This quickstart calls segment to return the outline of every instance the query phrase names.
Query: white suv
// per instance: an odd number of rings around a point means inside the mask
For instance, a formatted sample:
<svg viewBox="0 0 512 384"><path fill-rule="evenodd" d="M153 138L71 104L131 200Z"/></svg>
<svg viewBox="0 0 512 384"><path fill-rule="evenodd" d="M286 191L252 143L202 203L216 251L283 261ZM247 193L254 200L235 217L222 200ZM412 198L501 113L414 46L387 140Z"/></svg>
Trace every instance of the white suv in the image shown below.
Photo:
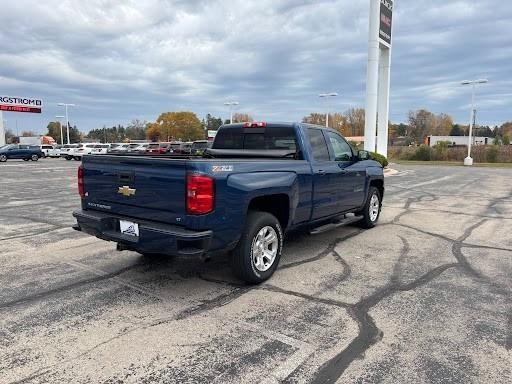
<svg viewBox="0 0 512 384"><path fill-rule="evenodd" d="M67 160L71 160L73 157L73 153L75 149L77 149L79 145L77 144L65 144L60 150L60 156L65 158Z"/></svg>
<svg viewBox="0 0 512 384"><path fill-rule="evenodd" d="M91 154L107 154L107 153L111 146L110 144L99 144L95 145L91 152Z"/></svg>
<svg viewBox="0 0 512 384"><path fill-rule="evenodd" d="M38 146L43 154L43 157L48 157L52 156L53 151L54 147L51 145L47 144L43 144Z"/></svg>
<svg viewBox="0 0 512 384"><path fill-rule="evenodd" d="M75 161L80 161L82 160L82 156L85 155L91 154L96 145L99 145L99 143L89 143L87 144L80 144L78 148L74 149L73 153L73 157Z"/></svg>

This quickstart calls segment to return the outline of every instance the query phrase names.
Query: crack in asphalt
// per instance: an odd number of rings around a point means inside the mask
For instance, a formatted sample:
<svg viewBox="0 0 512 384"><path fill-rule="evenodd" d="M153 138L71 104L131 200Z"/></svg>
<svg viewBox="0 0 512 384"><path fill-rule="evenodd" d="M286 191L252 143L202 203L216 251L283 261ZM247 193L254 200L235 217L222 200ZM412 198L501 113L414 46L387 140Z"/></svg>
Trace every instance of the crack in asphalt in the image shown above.
<svg viewBox="0 0 512 384"><path fill-rule="evenodd" d="M56 227L65 228L69 228L72 226L68 225L64 225L60 223L57 224L57 223L46 220L43 220L39 218L37 219L30 217L18 215L8 215L2 214L2 218L22 219L25 220L35 223L50 225Z"/></svg>
<svg viewBox="0 0 512 384"><path fill-rule="evenodd" d="M64 228L54 226L54 228L49 228L44 230L33 232L29 234L23 235L19 235L8 237L0 238L0 242L10 240L24 238L30 237L37 236L51 232L57 231L62 229Z"/></svg>
<svg viewBox="0 0 512 384"><path fill-rule="evenodd" d="M431 270L419 278L408 284L400 284L398 267L409 251L408 241L402 237L403 247L400 257L394 267L392 275L388 284L349 308L348 312L359 325L359 334L346 348L321 366L311 382L317 384L334 383L339 379L354 360L364 357L365 352L382 339L383 333L377 327L375 322L368 312L372 308L386 298L396 293L414 290L429 283L449 269L459 268L468 274L480 280L485 280L490 283L489 279L473 268L462 252L465 240L470 237L473 231L485 223L487 218L476 223L465 230L462 236L455 240L441 235L419 230L421 232L444 240L452 243L452 254L457 262L442 265ZM426 197L432 197L432 193L412 198L408 198L404 207L405 211L396 216L390 224L403 226L415 230L419 229L399 223L400 218L409 213L412 203L422 201ZM300 365L284 382L292 382L295 374L301 369ZM510 349L512 336L512 332L510 330L505 345ZM501 290L497 292L505 295L509 292Z"/></svg>
<svg viewBox="0 0 512 384"><path fill-rule="evenodd" d="M97 276L87 279L82 280L69 284L63 286L40 292L13 300L6 302L0 303L0 310L1 310L22 304L30 303L36 301L70 290L74 289L90 284L95 283L113 278L139 266L141 264L134 264L118 270L114 272L103 275Z"/></svg>
<svg viewBox="0 0 512 384"><path fill-rule="evenodd" d="M227 305L252 290L264 290L297 297L314 302L342 308L357 322L359 330L358 336L342 351L321 366L316 372L312 383L333 383L340 378L353 361L364 356L367 350L380 341L384 335L368 312L383 300L397 293L414 290L427 284L449 269L458 268L481 281L492 282L480 272L473 268L462 252L463 248L501 249L492 247L469 244L464 243L474 230L486 222L487 218L466 229L463 235L456 240L400 223L400 218L412 212L411 205L416 202L434 202L438 197L429 193L413 198L408 198L404 207L405 211L396 216L389 225L396 225L447 241L452 244L452 253L457 262L442 265L435 268L409 283L401 284L399 266L411 251L406 238L400 237L403 244L400 256L395 264L388 284L354 304L283 289L267 284L259 286L250 286L213 279L197 274L196 278L230 287L230 291L210 300L205 300L197 307L185 309L177 315L132 328L100 343L78 355L65 361L41 368L30 375L13 383L23 383L49 372L56 366L83 357L98 348L137 330L150 328L172 321L180 320ZM319 260L331 254L345 268L340 278L344 280L350 276L351 270L349 265L335 249L341 242L359 235L362 231L358 230L335 240L314 257L282 265L280 269L292 268ZM137 264L112 273L85 280L9 302L0 304L0 309L6 308L26 302L38 300L50 295L81 286L114 277L138 266ZM294 375L302 367L301 363L283 382L290 382ZM506 342L507 351L512 348L512 333L508 334ZM505 197L493 200L489 207L497 205L501 201L510 197ZM512 329L512 312L508 316L509 329ZM505 290L501 294L509 292Z"/></svg>

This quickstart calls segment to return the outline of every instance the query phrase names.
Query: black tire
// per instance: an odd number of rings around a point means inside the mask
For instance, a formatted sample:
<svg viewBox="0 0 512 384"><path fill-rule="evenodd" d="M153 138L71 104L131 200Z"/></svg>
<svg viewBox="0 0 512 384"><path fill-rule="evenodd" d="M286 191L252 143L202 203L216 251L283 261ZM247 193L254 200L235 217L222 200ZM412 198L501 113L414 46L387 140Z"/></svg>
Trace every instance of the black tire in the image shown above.
<svg viewBox="0 0 512 384"><path fill-rule="evenodd" d="M269 213L265 212L250 211L241 237L237 246L233 251L231 257L231 263L234 274L246 282L253 284L259 284L270 278L277 268L280 260L283 243L283 235L280 223L275 216ZM253 254L253 247L257 239L259 232L267 227L272 227L277 238L277 253L273 261L268 269L263 271L256 268L255 257Z"/></svg>
<svg viewBox="0 0 512 384"><path fill-rule="evenodd" d="M34 161L38 161L39 160L39 156L35 154L33 154L32 156L31 154L30 160Z"/></svg>
<svg viewBox="0 0 512 384"><path fill-rule="evenodd" d="M72 158L71 156L65 156L65 159L69 161L73 159Z"/></svg>
<svg viewBox="0 0 512 384"><path fill-rule="evenodd" d="M81 157L75 156L74 159L76 161L81 161Z"/></svg>
<svg viewBox="0 0 512 384"><path fill-rule="evenodd" d="M382 200L381 195L378 189L374 186L370 186L368 194L363 210L356 213L357 216L362 216L362 219L357 223L360 227L368 229L375 227L379 219L382 206ZM375 195L378 200L378 211L376 217L371 214L372 209L371 205L372 199Z"/></svg>
<svg viewBox="0 0 512 384"><path fill-rule="evenodd" d="M27 158L23 158L24 161L28 161L31 159Z"/></svg>
<svg viewBox="0 0 512 384"><path fill-rule="evenodd" d="M7 156L5 154L1 154L3 155L0 155L0 162L6 162L7 160Z"/></svg>

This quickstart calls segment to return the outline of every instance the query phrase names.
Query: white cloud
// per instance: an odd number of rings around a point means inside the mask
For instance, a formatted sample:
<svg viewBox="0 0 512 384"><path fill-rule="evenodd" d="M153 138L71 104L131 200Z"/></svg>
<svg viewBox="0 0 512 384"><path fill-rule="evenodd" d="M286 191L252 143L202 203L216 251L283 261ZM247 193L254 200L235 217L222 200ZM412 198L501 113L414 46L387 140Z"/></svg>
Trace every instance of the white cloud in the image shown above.
<svg viewBox="0 0 512 384"><path fill-rule="evenodd" d="M42 119L51 119L57 110L53 103L64 99L81 103L73 113L80 127L90 129L98 125L124 122L136 117L154 118L165 109L187 108L203 115L207 113L224 114L223 100L235 98L241 102L241 110L251 112L262 118L295 120L310 112L325 109L316 96L321 91L338 91L341 95L335 107L341 111L351 105L364 103L368 9L367 2L343 0L262 0L258 1L236 0L152 0L138 1L90 0L86 2L75 0L25 1L3 3L0 18L0 73L4 93L39 95L45 97L48 112ZM465 120L466 95L457 85L461 79L487 75L494 80L480 96L488 111L482 111L479 117L493 121L511 119L512 102L498 82L510 81L512 36L507 31L512 20L512 6L495 0L472 1L466 0L448 1L434 0L427 2L398 1L395 8L391 114L395 120L405 119L408 109L425 108L454 115L456 119Z"/></svg>

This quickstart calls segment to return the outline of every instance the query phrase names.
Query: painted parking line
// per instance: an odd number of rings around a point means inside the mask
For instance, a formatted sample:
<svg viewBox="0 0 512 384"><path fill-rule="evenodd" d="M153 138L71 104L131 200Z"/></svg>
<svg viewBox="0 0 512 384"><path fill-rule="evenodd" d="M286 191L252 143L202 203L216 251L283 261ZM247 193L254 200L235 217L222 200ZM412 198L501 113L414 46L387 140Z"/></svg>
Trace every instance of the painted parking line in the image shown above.
<svg viewBox="0 0 512 384"><path fill-rule="evenodd" d="M422 186L434 184L447 180L451 179L455 177L456 176L452 175L450 176L446 176L423 182L416 184L406 186L411 189L412 188L414 188Z"/></svg>

